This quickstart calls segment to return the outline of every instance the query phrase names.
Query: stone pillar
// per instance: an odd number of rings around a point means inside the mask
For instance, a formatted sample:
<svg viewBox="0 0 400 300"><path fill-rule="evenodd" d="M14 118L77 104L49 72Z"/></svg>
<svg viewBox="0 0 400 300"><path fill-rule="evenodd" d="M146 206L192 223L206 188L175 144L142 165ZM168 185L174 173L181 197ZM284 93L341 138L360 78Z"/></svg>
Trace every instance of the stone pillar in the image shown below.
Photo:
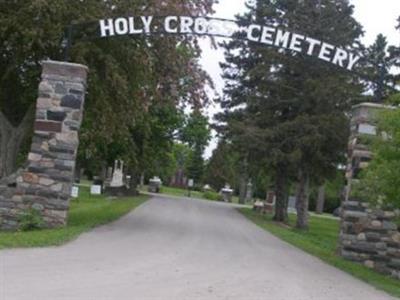
<svg viewBox="0 0 400 300"><path fill-rule="evenodd" d="M75 163L79 142L78 134L82 120L88 68L82 65L68 63L64 62L44 61L43 65L42 80L39 86L33 137L31 149L29 154L27 167L19 171L15 177L15 183L9 182L7 187L0 187L0 229L16 229L18 225L18 219L20 214L29 209L34 209L40 212L47 227L51 228L65 225L66 223L72 186L74 179Z"/></svg>
<svg viewBox="0 0 400 300"><path fill-rule="evenodd" d="M395 278L400 279L400 234L398 227L394 221L396 215L394 211L385 211L377 207L373 207L368 203L355 199L351 195L351 189L352 181L357 180L357 175L361 170L366 168L373 155L370 150L367 142L372 139L377 135L376 123L376 117L379 111L396 108L372 103L363 103L353 107L351 123L351 134L348 155L349 159L346 176L348 181L345 200L342 204L341 209L340 235L339 242L339 254L346 259L361 263L368 267L384 274L393 276Z"/></svg>
<svg viewBox="0 0 400 300"><path fill-rule="evenodd" d="M346 259L361 263L368 267L384 274L393 276L395 278L400 279L400 233L394 221L396 214L392 211L385 211L381 209L373 208L367 203L352 200L354 201L347 201L342 204L342 215L339 244L339 254Z"/></svg>

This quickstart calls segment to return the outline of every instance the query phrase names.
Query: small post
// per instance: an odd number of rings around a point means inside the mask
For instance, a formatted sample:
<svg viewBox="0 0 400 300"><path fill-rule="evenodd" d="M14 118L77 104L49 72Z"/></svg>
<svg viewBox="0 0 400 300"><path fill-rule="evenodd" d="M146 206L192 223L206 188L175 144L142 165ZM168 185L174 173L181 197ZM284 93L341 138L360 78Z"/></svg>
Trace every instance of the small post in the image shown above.
<svg viewBox="0 0 400 300"><path fill-rule="evenodd" d="M62 45L61 45L63 49L64 59L65 62L69 62L70 60L70 49L72 45L73 32L73 28L72 25L68 25L66 29L64 35L64 37L62 41Z"/></svg>
<svg viewBox="0 0 400 300"><path fill-rule="evenodd" d="M189 179L188 182L188 186L187 184L188 188L188 197L191 197L191 189L194 185L194 181L193 179Z"/></svg>

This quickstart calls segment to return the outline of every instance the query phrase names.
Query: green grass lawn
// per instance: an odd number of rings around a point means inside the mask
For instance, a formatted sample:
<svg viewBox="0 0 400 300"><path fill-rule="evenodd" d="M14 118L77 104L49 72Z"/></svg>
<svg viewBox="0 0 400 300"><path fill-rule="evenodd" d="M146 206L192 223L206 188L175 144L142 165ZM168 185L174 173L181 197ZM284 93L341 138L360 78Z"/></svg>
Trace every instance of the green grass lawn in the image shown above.
<svg viewBox="0 0 400 300"><path fill-rule="evenodd" d="M390 277L379 274L361 265L343 259L336 254L339 229L339 221L318 217L310 217L310 229L306 232L297 230L293 228L286 227L272 221L272 216L268 215L261 215L249 209L244 208L238 210L245 216L259 226L285 241L313 255L318 257L322 260L368 283L379 289L383 290L395 296L400 297L400 282ZM295 216L291 215L289 223L293 227L295 223Z"/></svg>
<svg viewBox="0 0 400 300"><path fill-rule="evenodd" d="M65 228L25 232L0 232L0 249L9 248L42 247L60 245L77 237L82 233L100 225L108 223L118 219L146 201L147 197L143 196L111 200L103 196L90 196L88 188L80 187L80 198L72 201L69 214L68 224Z"/></svg>
<svg viewBox="0 0 400 300"><path fill-rule="evenodd" d="M162 186L161 191L161 193L169 195L184 197L188 197L188 190L177 188ZM191 193L191 197L196 198L203 198L203 194L202 192L194 191L193 190L189 193Z"/></svg>
<svg viewBox="0 0 400 300"><path fill-rule="evenodd" d="M162 194L171 195L171 196L188 197L188 190L186 189L162 186L161 191ZM195 191L191 191L191 197L201 199L213 201L214 200L207 199L204 197L204 193L203 192ZM239 199L236 195L232 197L232 202L235 203L239 203ZM143 191L147 191L147 186L143 186L141 190Z"/></svg>

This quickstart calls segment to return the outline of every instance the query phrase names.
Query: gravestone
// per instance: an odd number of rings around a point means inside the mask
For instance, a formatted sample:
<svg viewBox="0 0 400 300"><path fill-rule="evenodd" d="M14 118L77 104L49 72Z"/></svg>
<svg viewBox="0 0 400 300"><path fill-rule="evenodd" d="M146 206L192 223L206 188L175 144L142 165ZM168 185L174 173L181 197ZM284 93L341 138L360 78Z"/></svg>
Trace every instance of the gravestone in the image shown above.
<svg viewBox="0 0 400 300"><path fill-rule="evenodd" d="M116 160L114 165L114 169L112 179L110 185L111 188L120 188L124 186L124 182L123 177L124 177L123 172L123 165L124 165L123 161L117 160Z"/></svg>
<svg viewBox="0 0 400 300"><path fill-rule="evenodd" d="M193 179L189 179L187 184L188 188L193 188L194 186L194 180Z"/></svg>
<svg viewBox="0 0 400 300"><path fill-rule="evenodd" d="M101 195L102 193L102 186L100 185L91 185L90 192L91 195Z"/></svg>
<svg viewBox="0 0 400 300"><path fill-rule="evenodd" d="M127 175L125 178L125 185L128 190L130 188L131 180L132 179L131 175Z"/></svg>
<svg viewBox="0 0 400 300"><path fill-rule="evenodd" d="M246 188L246 192L245 201L247 202L251 202L253 197L253 185L251 181L249 181Z"/></svg>
<svg viewBox="0 0 400 300"><path fill-rule="evenodd" d="M111 180L112 182L113 173L113 169L112 167L108 167L106 173L105 185L106 187L110 186Z"/></svg>
<svg viewBox="0 0 400 300"><path fill-rule="evenodd" d="M103 191L104 187L104 183L102 179L100 177L96 176L95 178L94 176L93 182L90 189L90 194L93 195L101 195Z"/></svg>
<svg viewBox="0 0 400 300"><path fill-rule="evenodd" d="M72 187L71 196L73 198L78 198L79 196L79 188L78 186L74 186Z"/></svg>
<svg viewBox="0 0 400 300"><path fill-rule="evenodd" d="M276 200L276 195L274 191L268 191L266 196L266 200L263 207L264 208L263 211L265 213L273 213L275 208Z"/></svg>
<svg viewBox="0 0 400 300"><path fill-rule="evenodd" d="M227 184L223 189L222 188L220 193L221 193L223 201L226 202L231 203L232 201L233 191L234 193L233 189L231 189L230 185Z"/></svg>
<svg viewBox="0 0 400 300"><path fill-rule="evenodd" d="M162 182L160 178L156 176L154 178L150 179L149 183L148 190L150 193L159 193L161 188Z"/></svg>
<svg viewBox="0 0 400 300"><path fill-rule="evenodd" d="M136 190L130 188L130 186L131 176L124 176L123 170L124 168L124 162L120 160L116 160L114 166L112 177L110 184L106 187L105 192L108 195L114 197L120 197L133 196L137 195L137 194Z"/></svg>
<svg viewBox="0 0 400 300"><path fill-rule="evenodd" d="M296 206L296 197L292 196L290 196L288 202L288 212L291 213L297 213Z"/></svg>
<svg viewBox="0 0 400 300"><path fill-rule="evenodd" d="M204 185L203 190L204 192L208 192L213 190L212 189L210 185L209 184L205 184L207 185Z"/></svg>

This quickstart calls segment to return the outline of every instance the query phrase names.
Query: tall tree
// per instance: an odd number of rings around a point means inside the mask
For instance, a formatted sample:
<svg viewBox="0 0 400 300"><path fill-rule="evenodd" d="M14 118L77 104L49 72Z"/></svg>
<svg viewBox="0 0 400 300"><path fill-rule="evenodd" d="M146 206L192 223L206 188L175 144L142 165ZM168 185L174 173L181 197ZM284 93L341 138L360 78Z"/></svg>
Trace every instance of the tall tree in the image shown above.
<svg viewBox="0 0 400 300"><path fill-rule="evenodd" d="M188 145L192 149L192 153L189 164L188 169L188 176L195 181L197 185L202 183L204 174L204 169L205 167L203 155L205 149L208 144L211 137L211 134L207 117L203 116L200 110L196 109L187 117L186 122L180 133L180 140Z"/></svg>
<svg viewBox="0 0 400 300"><path fill-rule="evenodd" d="M206 171L206 175L205 179L215 190L219 191L227 184L233 187L237 185L238 177L238 169L239 155L234 149L232 145L223 140L221 140L218 144L217 148L213 152L211 157L207 164Z"/></svg>
<svg viewBox="0 0 400 300"><path fill-rule="evenodd" d="M80 157L101 161L107 160L113 152L132 153L128 160L134 162L137 146L132 138L132 132L139 122L144 121L143 112L149 112L151 107L164 104L168 107L175 107L180 103L195 102L198 106L205 97L203 86L207 78L198 63L199 49L194 38L175 37L151 38L127 38L88 41L76 41L70 53L71 61L88 65L90 69L89 86L84 123L82 127ZM2 120L8 120L10 130L19 131L23 129L25 136L29 131L29 126L19 126L35 100L37 87L40 77L40 63L43 59L64 60L60 44L62 35L66 26L74 22L84 22L110 16L118 16L124 14L152 14L156 15L179 14L203 15L212 11L213 0L168 1L164 6L155 1L132 0L128 1L84 1L76 0L55 2L50 0L36 1L23 1L0 2L0 66L2 73L0 80L0 107ZM2 134L1 142L10 153L18 153L20 143L14 141L21 139L19 134ZM0 175L7 175L15 166L6 170L0 170Z"/></svg>
<svg viewBox="0 0 400 300"><path fill-rule="evenodd" d="M297 227L307 229L308 202L307 187L314 177L324 178L334 173L337 164L341 162L346 149L348 134L348 122L346 113L352 102L360 97L362 87L358 83L358 77L334 67L288 49L274 50L243 42L233 42L225 45L227 63L223 65L225 78L229 81L226 90L227 97L222 103L226 109L220 120L226 122L225 130L228 137L239 136L246 141L252 157L272 170L275 178L275 187L277 198L274 220L286 222L287 218L287 197L291 181L297 181L299 186L297 198L298 218ZM271 1L259 0L251 12L238 20L244 24L252 22L285 28L290 31L304 34L344 48L355 45L361 33L361 26L352 18L353 8L347 1L311 1L285 0Z"/></svg>
<svg viewBox="0 0 400 300"><path fill-rule="evenodd" d="M395 51L394 47L389 47L386 37L379 33L373 45L372 45L366 50L367 65L365 69L366 75L365 77L368 82L367 88L373 92L373 102L382 103L395 91L395 78L391 71L392 67L395 66L396 61L394 59L393 55Z"/></svg>

